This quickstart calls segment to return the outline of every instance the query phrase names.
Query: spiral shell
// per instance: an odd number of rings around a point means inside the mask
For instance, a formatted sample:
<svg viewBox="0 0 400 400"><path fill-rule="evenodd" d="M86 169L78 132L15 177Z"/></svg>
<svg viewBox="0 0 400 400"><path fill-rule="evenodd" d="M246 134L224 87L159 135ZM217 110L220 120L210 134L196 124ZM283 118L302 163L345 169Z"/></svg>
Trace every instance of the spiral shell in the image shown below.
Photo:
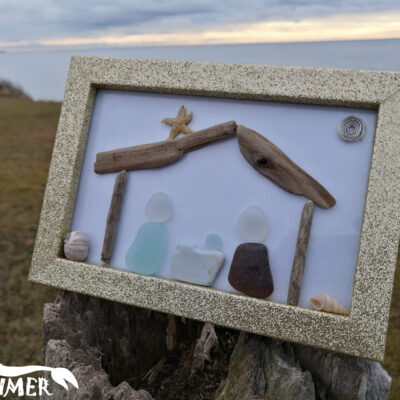
<svg viewBox="0 0 400 400"><path fill-rule="evenodd" d="M365 124L360 118L353 116L348 116L341 121L337 127L337 131L340 138L346 141L350 142L359 140L363 138L366 132Z"/></svg>
<svg viewBox="0 0 400 400"><path fill-rule="evenodd" d="M349 311L342 305L330 296L326 294L318 294L317 296L313 297L310 298L310 301L314 308L319 311L323 311L333 313L347 315L349 314Z"/></svg>
<svg viewBox="0 0 400 400"><path fill-rule="evenodd" d="M70 260L78 261L82 261L86 259L88 255L89 242L85 234L81 232L77 231L72 231L65 236L64 241L64 253L66 258Z"/></svg>

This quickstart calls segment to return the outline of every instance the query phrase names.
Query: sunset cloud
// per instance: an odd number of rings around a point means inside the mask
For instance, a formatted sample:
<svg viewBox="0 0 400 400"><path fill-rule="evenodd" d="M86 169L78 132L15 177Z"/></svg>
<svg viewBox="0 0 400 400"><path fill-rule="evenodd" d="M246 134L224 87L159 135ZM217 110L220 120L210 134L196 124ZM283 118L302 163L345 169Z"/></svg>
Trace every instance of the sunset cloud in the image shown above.
<svg viewBox="0 0 400 400"><path fill-rule="evenodd" d="M2 20L0 27L0 48L11 50L83 47L178 45L244 43L316 41L400 38L400 5L398 1L384 1L378 2L355 0L330 2L315 0L294 1L290 0L248 0L244 5L243 1L225 1L203 0L195 1L167 0L161 3L150 0L144 2L121 0L111 2L103 0L79 2L58 2L47 0L14 1L6 0L0 3L0 13Z"/></svg>

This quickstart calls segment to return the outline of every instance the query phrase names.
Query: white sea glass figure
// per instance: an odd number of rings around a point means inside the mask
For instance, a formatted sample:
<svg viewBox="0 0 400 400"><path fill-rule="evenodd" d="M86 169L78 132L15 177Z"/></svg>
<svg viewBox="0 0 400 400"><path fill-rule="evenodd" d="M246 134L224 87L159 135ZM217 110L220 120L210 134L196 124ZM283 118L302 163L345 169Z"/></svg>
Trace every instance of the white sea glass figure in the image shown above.
<svg viewBox="0 0 400 400"><path fill-rule="evenodd" d="M148 219L154 222L159 222L157 223L163 222L169 219L171 215L171 204L168 197L165 193L160 192L153 194L146 206L145 213Z"/></svg>
<svg viewBox="0 0 400 400"><path fill-rule="evenodd" d="M268 229L267 220L265 215L263 211L257 206L250 206L242 212L238 219L237 228L240 236L244 242L255 243L260 243L264 241L268 233Z"/></svg>

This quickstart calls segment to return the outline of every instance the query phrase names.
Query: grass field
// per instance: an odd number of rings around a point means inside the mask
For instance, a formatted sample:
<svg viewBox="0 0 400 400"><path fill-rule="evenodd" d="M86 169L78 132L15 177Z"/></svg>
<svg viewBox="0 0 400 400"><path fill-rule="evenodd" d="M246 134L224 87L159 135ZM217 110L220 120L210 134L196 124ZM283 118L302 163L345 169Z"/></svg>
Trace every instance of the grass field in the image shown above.
<svg viewBox="0 0 400 400"><path fill-rule="evenodd" d="M0 315L0 363L7 365L41 364L41 329L42 309L45 302L53 301L57 292L56 290L28 282L27 278L48 170L51 153L61 104L40 102L0 97L0 168L1 172L0 185L0 249L1 253L0 274L0 292L1 296Z"/></svg>
<svg viewBox="0 0 400 400"><path fill-rule="evenodd" d="M2 256L0 267L0 292L1 296L0 315L0 363L8 365L42 364L41 324L43 303L54 301L57 290L40 285L29 283L27 279L37 226L60 109L60 103L44 102L33 102L26 99L15 99L2 97L0 92L0 191L1 195L0 208L0 249ZM384 366L393 378L390 400L400 399L400 268L397 268L395 285L391 311L386 356Z"/></svg>

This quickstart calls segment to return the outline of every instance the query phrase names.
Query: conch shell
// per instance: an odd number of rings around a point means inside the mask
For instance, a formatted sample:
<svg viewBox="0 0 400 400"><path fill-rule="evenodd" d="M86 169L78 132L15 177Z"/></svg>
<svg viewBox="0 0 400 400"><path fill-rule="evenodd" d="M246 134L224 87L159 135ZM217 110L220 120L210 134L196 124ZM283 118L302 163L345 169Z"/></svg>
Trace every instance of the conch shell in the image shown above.
<svg viewBox="0 0 400 400"><path fill-rule="evenodd" d="M89 242L85 234L81 232L77 231L72 231L65 236L64 241L64 253L66 258L70 260L78 261L82 261L86 259L88 255Z"/></svg>
<svg viewBox="0 0 400 400"><path fill-rule="evenodd" d="M310 298L310 301L314 308L319 311L323 311L338 314L348 315L349 314L349 310L348 310L342 305L330 296L326 294L318 294L317 296L313 297Z"/></svg>

